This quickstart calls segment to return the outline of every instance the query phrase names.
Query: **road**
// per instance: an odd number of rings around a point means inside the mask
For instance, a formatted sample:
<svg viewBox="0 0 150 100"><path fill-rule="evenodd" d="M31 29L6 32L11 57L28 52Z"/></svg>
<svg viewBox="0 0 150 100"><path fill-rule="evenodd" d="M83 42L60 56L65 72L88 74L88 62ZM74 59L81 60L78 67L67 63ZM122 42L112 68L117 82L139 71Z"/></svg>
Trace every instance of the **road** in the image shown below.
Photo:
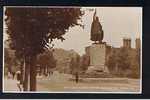
<svg viewBox="0 0 150 100"><path fill-rule="evenodd" d="M69 80L69 76L68 78L63 78L62 74L59 78L57 76L53 77L45 77L37 78L37 91L40 92L139 92L140 90L140 80L138 79L119 78L88 78L80 79L79 83L77 83L73 80ZM4 78L4 91L7 92L19 92L19 90L16 83L18 81L11 79Z"/></svg>
<svg viewBox="0 0 150 100"><path fill-rule="evenodd" d="M54 82L50 80L48 80L48 79L44 81L42 80L38 80L38 84L41 86L42 86L42 88L38 88L38 91L45 91L54 92L52 91L59 92L139 92L140 90L140 81L137 79L131 79L123 78L125 79L119 78L100 78L96 79L84 79L79 81L81 82L77 83L76 82L72 80L68 81L67 80L63 82Z"/></svg>

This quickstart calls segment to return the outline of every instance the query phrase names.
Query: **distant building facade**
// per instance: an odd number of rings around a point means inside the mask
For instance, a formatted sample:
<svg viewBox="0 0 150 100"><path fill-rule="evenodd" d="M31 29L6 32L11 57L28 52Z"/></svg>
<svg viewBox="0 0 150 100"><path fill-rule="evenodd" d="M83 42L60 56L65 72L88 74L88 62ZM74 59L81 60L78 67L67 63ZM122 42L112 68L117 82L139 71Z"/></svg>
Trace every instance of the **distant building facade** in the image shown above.
<svg viewBox="0 0 150 100"><path fill-rule="evenodd" d="M122 58L124 56L128 56L123 58L127 58L125 59L128 60L129 64L130 64L129 67L125 67L127 68L121 71L120 70L120 69L124 69L118 66L114 66L115 72L115 73L119 73L120 72L121 74L125 73L127 77L128 76L139 77L140 75L140 47L141 49L140 44L140 40L138 37L135 41L135 48L132 48L131 46L131 42L132 42L130 38L124 38L123 41L123 46L119 48L112 47L111 52L112 53L113 53L117 56L121 56L122 54ZM124 52L121 51L123 48ZM127 61L122 61L122 62L126 62ZM128 66L129 65L124 65L124 66ZM124 54L126 51L126 55ZM118 63L120 62L115 62Z"/></svg>
<svg viewBox="0 0 150 100"><path fill-rule="evenodd" d="M115 55L115 56L119 56L123 54L123 53L125 53L120 50L124 49L128 55L129 59L131 63L131 67L134 66L132 67L137 66L138 68L137 74L138 73L139 75L140 71L140 48L141 48L140 44L140 40L138 37L135 41L135 48L132 48L131 46L131 42L132 42L130 38L123 38L123 46L122 46L119 48L114 47L107 45L106 46L106 53L105 57L106 56L105 58L106 62L105 60L106 64L105 65L107 66L109 62L110 58L110 56ZM114 73L118 73L120 68L117 66L113 66L113 69ZM86 47L85 49L86 55L90 56L89 47ZM133 72L134 71L129 70L132 69L134 70L134 68L129 68L131 69L125 69L129 74ZM101 59L96 58L99 60ZM136 68L135 70L137 70Z"/></svg>

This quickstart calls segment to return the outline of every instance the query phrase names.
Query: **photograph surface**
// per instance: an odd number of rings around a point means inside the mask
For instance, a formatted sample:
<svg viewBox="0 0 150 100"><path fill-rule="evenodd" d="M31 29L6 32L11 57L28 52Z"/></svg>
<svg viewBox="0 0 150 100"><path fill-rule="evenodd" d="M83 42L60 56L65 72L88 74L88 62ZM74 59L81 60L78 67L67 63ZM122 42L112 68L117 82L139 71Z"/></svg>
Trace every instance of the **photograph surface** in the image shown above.
<svg viewBox="0 0 150 100"><path fill-rule="evenodd" d="M142 93L142 49L142 7L75 7L53 6L5 6L3 12L3 59L3 92L8 93L131 93L136 94Z"/></svg>

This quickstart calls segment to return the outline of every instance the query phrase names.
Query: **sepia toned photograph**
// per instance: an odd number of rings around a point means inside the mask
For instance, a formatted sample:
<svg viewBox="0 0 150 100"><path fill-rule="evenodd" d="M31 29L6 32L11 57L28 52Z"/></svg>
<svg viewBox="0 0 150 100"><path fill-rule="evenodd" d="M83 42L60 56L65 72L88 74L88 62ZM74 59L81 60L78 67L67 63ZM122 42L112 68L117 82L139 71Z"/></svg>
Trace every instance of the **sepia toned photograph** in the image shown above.
<svg viewBox="0 0 150 100"><path fill-rule="evenodd" d="M4 6L3 15L3 85L3 92L8 93L107 93L142 94L142 7L85 7L63 6Z"/></svg>

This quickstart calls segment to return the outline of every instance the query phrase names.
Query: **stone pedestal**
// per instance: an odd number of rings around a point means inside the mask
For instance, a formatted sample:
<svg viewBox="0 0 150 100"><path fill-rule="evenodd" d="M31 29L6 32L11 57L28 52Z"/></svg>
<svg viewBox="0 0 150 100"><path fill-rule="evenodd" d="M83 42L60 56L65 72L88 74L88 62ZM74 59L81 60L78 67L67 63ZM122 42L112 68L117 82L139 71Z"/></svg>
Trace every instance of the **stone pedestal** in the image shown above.
<svg viewBox="0 0 150 100"><path fill-rule="evenodd" d="M86 54L88 54L90 58L90 66L88 68L87 73L94 72L107 72L108 71L105 62L106 64L106 43L100 43L96 44L93 44L90 46L86 48Z"/></svg>

